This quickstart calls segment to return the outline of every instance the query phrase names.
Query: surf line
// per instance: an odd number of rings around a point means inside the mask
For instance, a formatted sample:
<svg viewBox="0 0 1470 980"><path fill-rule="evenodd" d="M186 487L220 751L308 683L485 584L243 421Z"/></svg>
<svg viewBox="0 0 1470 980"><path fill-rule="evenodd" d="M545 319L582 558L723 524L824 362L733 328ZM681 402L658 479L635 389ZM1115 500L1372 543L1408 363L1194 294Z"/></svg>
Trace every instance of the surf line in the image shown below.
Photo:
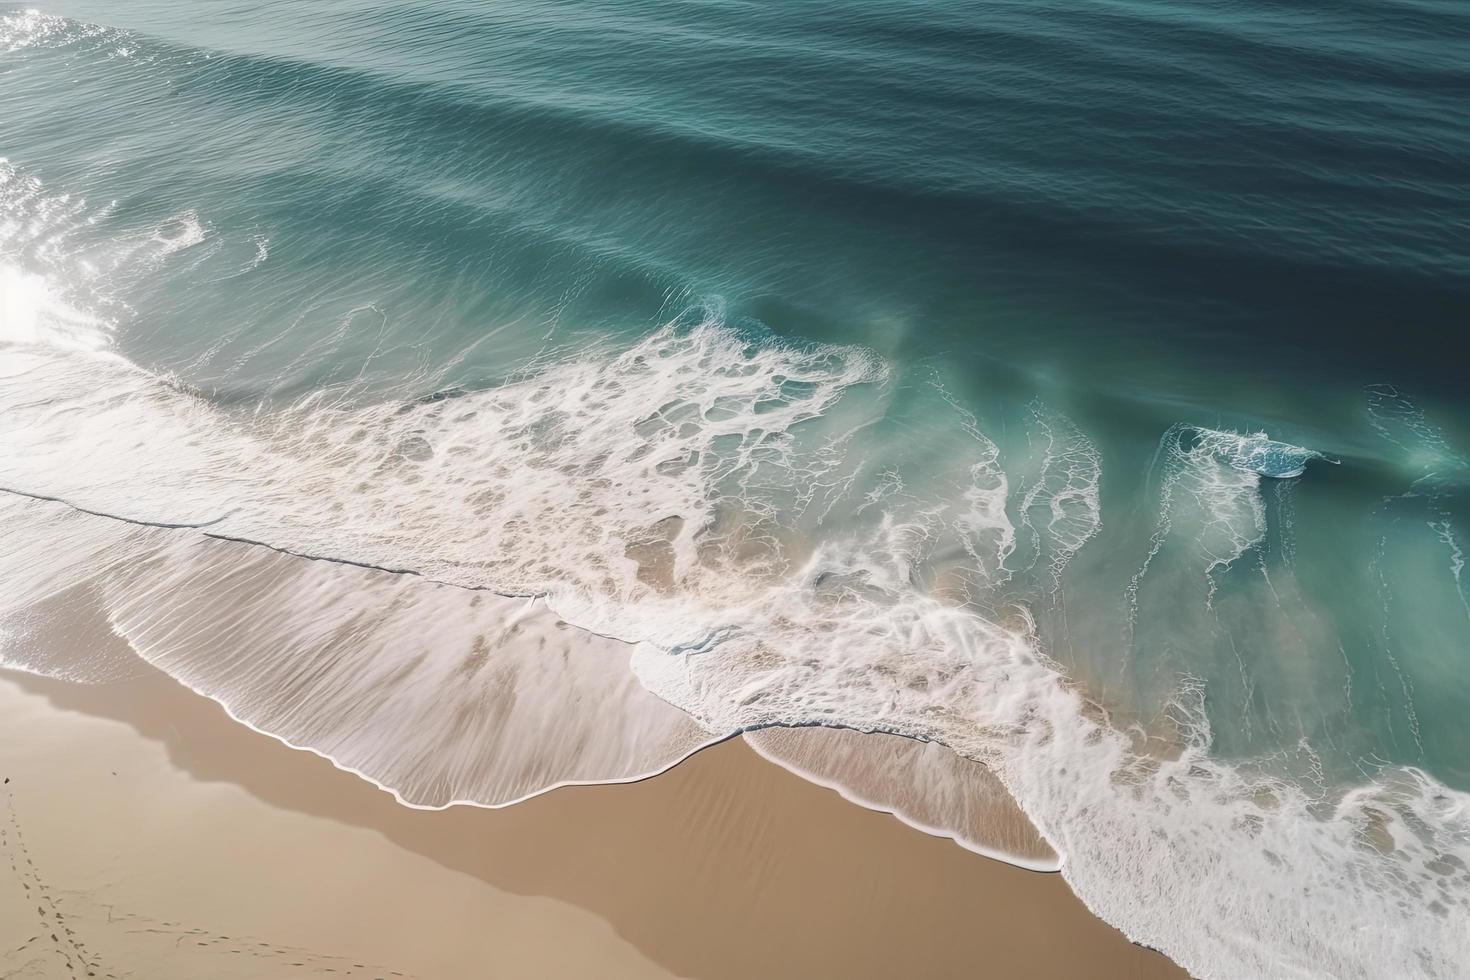
<svg viewBox="0 0 1470 980"><path fill-rule="evenodd" d="M255 539L207 530L237 514L240 508L234 508L210 520L201 522L169 522L140 519L87 508L63 497L47 495L0 485L0 492L43 502L54 503L86 515L136 526L162 530L195 530L212 539L261 548L290 557L360 568L395 575L413 576L431 584L468 591L492 593L507 598L543 598L545 592L511 593L501 592L486 586L469 585L438 579L411 568L399 568L339 557L302 552Z"/></svg>

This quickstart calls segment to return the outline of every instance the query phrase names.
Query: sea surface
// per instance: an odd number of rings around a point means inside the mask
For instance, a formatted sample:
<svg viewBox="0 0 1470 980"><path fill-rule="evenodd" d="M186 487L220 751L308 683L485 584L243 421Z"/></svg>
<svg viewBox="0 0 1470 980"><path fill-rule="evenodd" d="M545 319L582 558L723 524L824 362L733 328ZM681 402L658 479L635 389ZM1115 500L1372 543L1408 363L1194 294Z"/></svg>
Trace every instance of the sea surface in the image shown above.
<svg viewBox="0 0 1470 980"><path fill-rule="evenodd" d="M54 0L35 10L0 4L0 663L89 683L131 670L106 635L267 733L326 755L419 806L507 804L565 782L637 779L731 733L824 728L908 736L893 765L926 829L956 834L967 793L991 793L1036 828L1034 848L969 830L969 847L1061 873L1095 913L1203 977L1455 977L1470 961L1470 419L1465 375L1470 296L1470 8L1458 0L498 0ZM893 810L880 781L849 794Z"/></svg>

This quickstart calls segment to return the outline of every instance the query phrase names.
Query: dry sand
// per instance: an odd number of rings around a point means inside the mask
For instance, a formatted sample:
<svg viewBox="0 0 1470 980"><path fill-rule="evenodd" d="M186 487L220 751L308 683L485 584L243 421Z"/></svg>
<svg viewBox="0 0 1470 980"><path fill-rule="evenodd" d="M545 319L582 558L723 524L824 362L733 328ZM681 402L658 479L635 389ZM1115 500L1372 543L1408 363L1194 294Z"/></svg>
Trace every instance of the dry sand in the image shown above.
<svg viewBox="0 0 1470 980"><path fill-rule="evenodd" d="M1135 946L1089 913L1059 877L1015 869L906 827L890 816L864 810L759 758L738 739L709 749L663 776L630 785L564 788L505 810L412 811L353 775L231 722L220 707L158 674L92 688L4 672L0 681L0 882L0 977L134 977L143 980L323 977L515 978L946 978L1156 978L1184 976L1163 955Z"/></svg>

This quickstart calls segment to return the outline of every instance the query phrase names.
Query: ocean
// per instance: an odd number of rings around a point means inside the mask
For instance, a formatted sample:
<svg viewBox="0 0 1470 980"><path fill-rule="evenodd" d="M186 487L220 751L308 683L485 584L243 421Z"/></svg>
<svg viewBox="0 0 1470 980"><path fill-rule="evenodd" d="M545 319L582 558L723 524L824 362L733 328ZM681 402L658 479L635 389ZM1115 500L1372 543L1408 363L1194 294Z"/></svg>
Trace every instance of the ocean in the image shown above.
<svg viewBox="0 0 1470 980"><path fill-rule="evenodd" d="M1470 409L1463 378L1470 309L1470 9L1452 0L1075 0L1065 3L994 0L320 0L55 0L36 10L0 5L0 664L92 683L129 669L55 641L97 625L246 724L322 754L418 806L505 805L563 783L639 779L725 736L817 727L906 735L924 765L906 774L939 832L968 759L1036 829L1037 843L969 836L972 849L1061 874L1097 915L1203 977L1454 977L1470 962L1470 639Z"/></svg>

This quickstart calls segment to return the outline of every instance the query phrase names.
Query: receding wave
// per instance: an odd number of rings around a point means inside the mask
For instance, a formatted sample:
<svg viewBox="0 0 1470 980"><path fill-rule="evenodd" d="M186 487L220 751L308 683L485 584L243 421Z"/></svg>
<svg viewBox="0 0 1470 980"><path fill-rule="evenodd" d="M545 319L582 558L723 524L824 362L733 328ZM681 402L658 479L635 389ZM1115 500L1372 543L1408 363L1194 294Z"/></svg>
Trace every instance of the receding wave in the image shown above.
<svg viewBox="0 0 1470 980"><path fill-rule="evenodd" d="M417 806L441 807L458 801L500 806L566 783L636 779L666 768L717 737L640 687L627 669L628 646L566 624L539 600L509 598L336 563L304 560L257 547L77 513L59 505L8 498L2 512L10 545L0 570L15 585L0 613L16 628L5 655L9 665L83 680L108 676L89 650L78 663L74 649L28 643L33 608L48 605L47 629L58 620L86 621L100 611L111 629L149 662L195 690L221 701L235 717L290 744L313 749Z"/></svg>

